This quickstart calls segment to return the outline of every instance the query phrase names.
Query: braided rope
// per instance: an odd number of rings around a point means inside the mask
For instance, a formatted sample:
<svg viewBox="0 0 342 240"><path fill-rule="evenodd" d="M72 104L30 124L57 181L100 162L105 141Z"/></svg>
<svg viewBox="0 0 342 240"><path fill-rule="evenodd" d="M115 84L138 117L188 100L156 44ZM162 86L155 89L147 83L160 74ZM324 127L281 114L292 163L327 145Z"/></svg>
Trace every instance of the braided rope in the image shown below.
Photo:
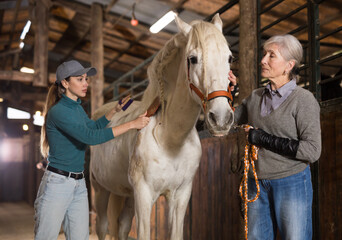
<svg viewBox="0 0 342 240"><path fill-rule="evenodd" d="M245 146L244 167L244 173L243 178L240 185L239 190L240 195L244 203L244 223L245 235L245 239L248 240L248 214L247 216L248 210L248 204L257 200L259 196L260 192L260 188L258 179L257 174L255 169L255 165L254 161L258 160L257 159L258 152L259 148L254 145L252 145L247 142L246 146ZM256 183L257 192L255 197L252 199L248 199L248 174L250 166L251 164L253 173ZM247 126L244 128L248 128L251 126Z"/></svg>

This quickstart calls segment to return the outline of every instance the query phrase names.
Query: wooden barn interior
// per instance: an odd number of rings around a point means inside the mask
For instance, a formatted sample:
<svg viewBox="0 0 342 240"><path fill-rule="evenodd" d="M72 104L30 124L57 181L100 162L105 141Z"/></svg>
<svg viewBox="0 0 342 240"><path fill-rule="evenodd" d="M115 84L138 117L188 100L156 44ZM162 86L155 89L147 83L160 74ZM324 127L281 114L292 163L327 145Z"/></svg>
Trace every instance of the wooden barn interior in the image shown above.
<svg viewBox="0 0 342 240"><path fill-rule="evenodd" d="M147 68L155 55L178 30L173 21L158 33L151 33L149 27L171 9L186 22L199 19L209 21L218 12L223 22L223 32L233 53L234 59L231 68L238 77L239 91L234 101L236 106L255 89L267 83L261 78L259 64L262 54L262 42L276 34L292 34L300 40L304 49L304 60L300 68L300 78L298 85L311 91L319 102L321 109L322 153L319 161L311 166L314 191L313 218L314 240L342 240L342 162L341 158L342 129L342 1L338 0L109 0L5 0L0 2L0 239L33 239L33 205L43 172L41 165L45 160L41 157L39 148L40 126L34 124L34 120L42 113L49 85L54 84L56 67L66 60L76 59L86 67L93 66L98 69L98 74L92 78L87 97L82 100L84 108L89 115L103 104L130 94L136 100L140 99L148 83ZM233 129L227 137L215 138L208 135L201 120L198 124L203 153L200 167L195 177L192 194L185 220L184 239L193 240L243 239L241 202L238 190L242 175L245 136L241 131ZM155 205L151 218L152 228L152 239L165 240L168 232L165 199L160 198ZM17 109L29 113L27 119L9 119L9 109ZM94 235L94 216L96 212L92 210L90 232ZM136 231L133 226L129 237L136 240ZM131 23L132 18L139 20L137 26ZM27 34L22 34L27 27Z"/></svg>

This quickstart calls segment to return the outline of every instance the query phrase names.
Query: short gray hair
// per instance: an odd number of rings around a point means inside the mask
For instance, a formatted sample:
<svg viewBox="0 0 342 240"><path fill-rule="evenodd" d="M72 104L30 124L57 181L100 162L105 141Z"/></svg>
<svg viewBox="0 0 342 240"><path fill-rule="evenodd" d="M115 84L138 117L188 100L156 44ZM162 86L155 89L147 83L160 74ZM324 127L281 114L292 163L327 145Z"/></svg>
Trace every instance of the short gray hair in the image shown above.
<svg viewBox="0 0 342 240"><path fill-rule="evenodd" d="M296 37L293 36L289 34L285 34L287 35L276 35L268 39L264 44L264 48L271 44L275 44L279 46L279 51L282 56L286 61L293 60L295 61L295 65L291 71L290 74L290 80L294 77L298 78L299 73L298 69L303 56L303 50L302 46Z"/></svg>

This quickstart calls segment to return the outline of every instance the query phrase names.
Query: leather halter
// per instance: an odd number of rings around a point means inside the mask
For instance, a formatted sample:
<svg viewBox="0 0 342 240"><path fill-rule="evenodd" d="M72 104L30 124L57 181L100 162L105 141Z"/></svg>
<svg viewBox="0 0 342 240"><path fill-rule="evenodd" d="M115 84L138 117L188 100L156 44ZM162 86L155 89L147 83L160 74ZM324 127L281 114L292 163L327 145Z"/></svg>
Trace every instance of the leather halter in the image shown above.
<svg viewBox="0 0 342 240"><path fill-rule="evenodd" d="M208 96L205 96L192 82L191 84L189 69L190 71L190 63L188 58L187 60L187 71L188 69L187 75L190 89L193 90L196 94L201 100L203 107L204 111L206 110L206 106L209 101L218 97L226 97L228 100L228 102L232 110L235 111L235 109L232 105L233 99L233 95L232 97L231 91L229 85L227 91L225 90L214 91L208 94Z"/></svg>

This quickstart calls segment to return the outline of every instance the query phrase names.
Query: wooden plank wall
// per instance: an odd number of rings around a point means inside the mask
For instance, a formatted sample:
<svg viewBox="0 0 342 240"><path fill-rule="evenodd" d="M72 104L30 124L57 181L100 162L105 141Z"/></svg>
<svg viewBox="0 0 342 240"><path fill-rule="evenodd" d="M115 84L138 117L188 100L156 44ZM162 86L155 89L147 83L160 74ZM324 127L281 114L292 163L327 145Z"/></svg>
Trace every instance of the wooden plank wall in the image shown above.
<svg viewBox="0 0 342 240"><path fill-rule="evenodd" d="M190 210L187 216L189 223L189 231L184 231L189 235L185 235L185 239L194 240L223 239L227 240L232 239L236 240L240 238L242 231L242 216L240 212L240 197L238 192L241 176L238 172L240 159L239 156L239 150L237 145L238 139L238 133L233 133L226 137L222 138L207 138L201 140L203 153L199 169L195 177L193 185L192 195L189 206Z"/></svg>
<svg viewBox="0 0 342 240"><path fill-rule="evenodd" d="M332 240L342 239L342 205L341 207L342 199L342 158L341 160L342 152L342 110L330 112L321 114L322 138L322 153L319 162L319 220L320 224L319 229L320 234L319 239Z"/></svg>

